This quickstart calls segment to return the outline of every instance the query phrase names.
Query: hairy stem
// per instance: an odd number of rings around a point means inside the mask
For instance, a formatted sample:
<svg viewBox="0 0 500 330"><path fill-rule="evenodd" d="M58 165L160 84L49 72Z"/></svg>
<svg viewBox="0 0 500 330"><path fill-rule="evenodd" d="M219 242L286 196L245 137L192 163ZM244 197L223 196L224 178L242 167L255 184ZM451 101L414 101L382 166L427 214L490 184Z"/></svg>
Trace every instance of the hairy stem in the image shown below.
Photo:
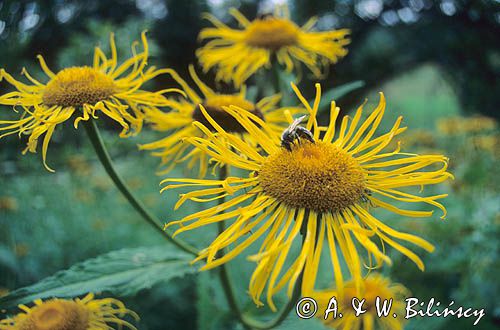
<svg viewBox="0 0 500 330"><path fill-rule="evenodd" d="M292 296L288 302L278 314L275 318L267 322L259 321L243 314L237 302L232 283L226 265L223 264L219 266L219 274L224 293L230 307L238 319L246 329L253 329L264 330L271 329L282 323L299 300L301 293L302 280L303 276L303 272L301 273L296 282ZM224 180L228 175L227 164L220 168L219 176L219 180ZM218 233L221 234L225 229L224 222L220 221L218 224ZM218 254L219 259L224 255L224 251L220 250ZM223 203L225 199L220 197L219 204Z"/></svg>
<svg viewBox="0 0 500 330"><path fill-rule="evenodd" d="M83 123L88 136L100 161L109 176L116 186L127 200L142 217L142 218L166 239L184 251L194 255L198 255L198 251L193 247L182 241L172 237L168 232L164 231L159 219L147 210L141 202L134 196L121 177L116 171L108 152L104 144L94 120L89 120L89 121Z"/></svg>
<svg viewBox="0 0 500 330"><path fill-rule="evenodd" d="M301 294L301 286L303 275L303 273L301 273L296 282L292 296L285 306L280 310L275 318L267 322L263 322L254 320L253 319L249 319L245 317L247 325L254 329L263 330L271 329L277 326L283 322L295 306L300 298Z"/></svg>
<svg viewBox="0 0 500 330"><path fill-rule="evenodd" d="M276 59L275 58L272 62L272 66L271 71L273 85L275 93L277 94L281 93L280 76L280 66ZM280 100L277 105L278 106L282 105L281 104L281 100Z"/></svg>
<svg viewBox="0 0 500 330"><path fill-rule="evenodd" d="M243 325L247 329L251 328L247 324L239 307L237 301L234 291L233 286L226 266L227 265L223 264L219 266L219 275L224 294L229 305L231 309L238 319ZM219 180L225 180L228 175L228 169L227 165L223 165L220 169L219 174ZM218 234L220 235L225 229L224 222L220 221L218 224ZM218 251L217 257L220 258L224 255L224 250L222 249ZM219 205L225 202L225 198L223 197L218 200Z"/></svg>
<svg viewBox="0 0 500 330"><path fill-rule="evenodd" d="M248 326L254 329L260 330L264 330L271 329L277 326L283 322L292 310L295 307L301 296L301 290L303 278L303 269L295 284L292 296L285 306L280 310L275 318L267 322L263 322L250 319L246 320ZM302 243L304 243L305 235L302 235Z"/></svg>

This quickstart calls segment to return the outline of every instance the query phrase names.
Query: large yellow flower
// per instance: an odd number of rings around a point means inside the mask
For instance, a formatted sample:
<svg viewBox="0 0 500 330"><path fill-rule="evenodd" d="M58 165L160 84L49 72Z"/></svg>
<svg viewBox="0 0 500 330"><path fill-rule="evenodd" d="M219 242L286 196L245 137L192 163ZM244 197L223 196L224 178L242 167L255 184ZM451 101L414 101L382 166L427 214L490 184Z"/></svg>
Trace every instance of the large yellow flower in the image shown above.
<svg viewBox="0 0 500 330"><path fill-rule="evenodd" d="M244 29L240 30L230 28L208 13L204 16L216 27L202 29L199 36L200 39L213 39L196 52L205 71L217 67L216 78L227 82L234 81L235 85L239 86L247 79L262 67L269 68L274 57L289 72L301 62L305 64L317 78L321 76L322 70L332 63L336 63L338 59L346 55L347 51L344 47L350 42L347 37L349 30L345 29L321 32L312 32L312 30L317 20L314 16L307 23L300 27L290 20L286 7L277 8L274 15L264 15L250 22L235 8L230 9L230 13Z"/></svg>
<svg viewBox="0 0 500 330"><path fill-rule="evenodd" d="M361 282L360 290L356 289L356 285L354 281L347 282L342 293L336 290L326 290L312 294L312 297L317 301L320 313L316 314L326 324L334 329L343 330L361 329L364 330L382 329L391 330L401 330L405 321L405 304L404 300L409 296L409 291L401 284L393 283L387 278L377 273L372 273ZM384 305L384 300L388 302L392 299L390 314L385 317L378 317L375 305L378 296L380 300L380 309ZM328 314L326 321L324 312L328 306L332 297L336 297L338 312L342 313L342 317L333 318L332 312ZM353 297L359 300L366 299L363 308L366 312L356 317L352 304ZM398 317L393 317L394 312Z"/></svg>
<svg viewBox="0 0 500 330"><path fill-rule="evenodd" d="M118 325L120 328L125 327L129 329L136 330L134 326L127 321L122 319L128 314L137 320L138 316L133 312L126 308L122 302L113 298L95 299L93 294L88 294L84 298L71 300L53 299L44 301L35 299L33 308L25 305L19 305L19 308L23 311L12 318L8 318L0 321L0 330L105 330L112 329L111 324Z"/></svg>
<svg viewBox="0 0 500 330"><path fill-rule="evenodd" d="M251 138L236 120L223 109L232 105L249 112L263 120L274 132L279 133L287 126L293 115L300 113L305 113L305 109L296 107L281 108L277 106L281 96L277 95L266 97L255 103L246 99L246 89L244 85L238 94L219 94L202 82L196 73L193 66L189 66L189 71L192 78L201 92L201 96L197 93L176 73L171 73L172 77L181 87L187 96L187 99L183 98L175 100L171 98L172 110L168 112L163 112L159 110L151 111L146 114L145 121L152 124L153 129L164 132L169 135L157 141L139 146L143 150L156 150L153 155L161 157L163 165L167 166L159 174L165 174L181 162L188 161L187 167L191 169L197 164L199 165L199 177L205 177L208 167L208 155L200 149L193 148L191 144L183 142L186 137L202 136L200 130L191 124L196 121L202 122L213 131L213 129L200 110L200 103L210 115L225 131L236 134L240 134L247 142L252 143Z"/></svg>
<svg viewBox="0 0 500 330"><path fill-rule="evenodd" d="M213 132L201 123L194 123L206 134L206 138L190 138L189 141L218 161L252 172L248 177L229 177L225 180L167 179L163 183L173 183L162 189L189 187L194 190L181 195L176 208L188 200L199 202L212 201L228 196L233 198L218 205L187 216L181 220L170 222L166 226L181 225L176 234L214 223L235 219L206 249L202 250L197 260L206 259L206 264L201 269L211 269L232 259L266 233L258 253L249 258L258 264L250 282L249 291L256 304L261 304L260 297L267 284L267 300L271 308L275 309L272 296L288 283L288 295L292 292L297 279L303 270L302 292L311 292L314 286L324 240L328 243L337 288L342 288L343 276L340 264L340 255L344 258L350 273L356 281L361 282L362 264L355 241L380 263L392 263L383 246L391 246L413 260L420 269L425 269L422 260L412 251L400 243L411 243L430 252L434 246L419 237L395 230L371 214L369 206L377 206L404 216L415 217L430 217L433 212L400 209L386 200L428 204L439 208L446 214L445 207L436 201L447 195L422 196L417 192L425 186L440 183L451 177L447 170L447 158L440 155L420 155L404 153L399 150L383 151L393 138L404 131L400 117L389 132L375 138L374 134L385 112L385 100L382 93L378 107L361 124L362 106L357 110L353 118L343 117L336 140L336 121L339 110L332 101L330 125L326 128L319 127L316 120L321 91L317 83L317 94L312 108L294 85L293 89L310 114L306 127L312 134L315 144L304 139L288 148L280 147L280 140L265 122L254 115L232 106L226 110L243 126L263 150L256 149L238 137L227 132L212 119L201 106L200 109L217 132ZM304 240L299 254L284 268L285 262L295 240L301 232ZM231 247L223 257L217 257L218 251ZM418 188L416 192L408 191L408 187Z"/></svg>
<svg viewBox="0 0 500 330"><path fill-rule="evenodd" d="M48 145L56 126L68 120L75 114L74 125L76 129L80 121L86 121L92 118L96 119L101 113L119 123L123 128L121 136L140 131L143 120L143 112L158 106L167 106L171 104L162 94L174 90L162 90L155 92L149 92L140 89L144 83L159 75L171 71L167 69L158 69L153 66L146 69L148 57L148 45L145 34L142 33L143 50L137 54L135 42L132 47L133 56L120 65L118 64L116 48L113 33L110 38L111 57L107 58L101 49L96 46L92 66L68 67L55 74L48 68L42 56L38 56L41 67L49 78L48 82L44 84L35 79L23 68L22 72L32 84L26 84L16 80L4 70L0 69L0 79L4 79L17 90L0 96L0 104L13 106L15 111L20 113L20 118L16 120L0 120L0 131L6 131L0 138L12 134L29 135L27 146L23 153L28 151L36 153L39 138L43 135L42 154L44 165L48 170L53 171L46 164L46 157Z"/></svg>

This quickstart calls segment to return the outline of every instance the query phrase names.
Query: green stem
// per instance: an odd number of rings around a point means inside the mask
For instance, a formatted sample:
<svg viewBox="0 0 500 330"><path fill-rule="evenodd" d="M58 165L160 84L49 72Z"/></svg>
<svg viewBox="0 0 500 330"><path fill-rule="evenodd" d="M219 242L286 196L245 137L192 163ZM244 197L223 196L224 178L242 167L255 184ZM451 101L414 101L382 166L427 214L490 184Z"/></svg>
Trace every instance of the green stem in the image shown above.
<svg viewBox="0 0 500 330"><path fill-rule="evenodd" d="M244 316L245 321L247 325L254 329L263 330L271 329L277 326L283 322L297 303L301 295L301 285L302 281L303 273L301 273L295 284L294 290L291 298L275 318L267 322L263 322L250 319Z"/></svg>
<svg viewBox="0 0 500 330"><path fill-rule="evenodd" d="M227 269L227 268L224 264L218 267L220 268L219 273L220 279L226 299L227 300L231 310L232 310L238 319L245 328L248 329L252 328L251 323L256 321L252 319L245 318L240 309L238 305L237 301L232 284Z"/></svg>
<svg viewBox="0 0 500 330"><path fill-rule="evenodd" d="M303 278L303 269L295 283L294 290L292 296L285 306L281 310L275 318L267 322L258 321L251 319L246 319L245 321L247 325L254 329L263 330L271 329L277 326L283 322L292 310L295 307L301 296L301 290ZM303 242L305 239L305 234L303 237Z"/></svg>
<svg viewBox="0 0 500 330"><path fill-rule="evenodd" d="M280 66L276 59L274 59L272 63L272 80L275 93L277 94L281 93L280 76ZM281 99L280 102L276 105L280 106L281 102Z"/></svg>
<svg viewBox="0 0 500 330"><path fill-rule="evenodd" d="M219 266L220 269L219 274L225 296L231 309L243 326L247 329L253 329L264 330L271 329L282 323L299 300L301 293L302 280L303 276L303 271L299 276L295 285L292 297L275 318L267 322L261 322L243 314L238 305L231 280L225 263ZM228 174L227 165L220 168L219 176L219 180L224 180ZM219 236L225 229L224 223L221 220L218 224L218 230ZM218 252L219 259L225 254L223 249ZM223 203L225 199L220 197L219 204Z"/></svg>
<svg viewBox="0 0 500 330"><path fill-rule="evenodd" d="M198 255L198 251L193 247L184 242L172 237L168 232L166 232L160 224L160 220L147 210L144 206L132 193L118 173L116 172L111 159L104 144L94 120L90 120L84 123L84 127L97 155L105 170L116 186L128 201L149 225L150 225L166 239L184 251L194 255Z"/></svg>
<svg viewBox="0 0 500 330"><path fill-rule="evenodd" d="M247 329L249 328L238 305L236 297L234 293L233 286L226 266L227 265L223 264L219 266L219 274L222 287L227 301L231 309L234 313L238 319L243 325ZM225 180L228 175L228 170L227 165L223 165L220 169L219 174L219 180ZM225 230L224 222L220 221L218 223L218 236ZM224 256L224 248L218 251L217 257L220 258ZM219 205L225 202L224 196L218 200Z"/></svg>

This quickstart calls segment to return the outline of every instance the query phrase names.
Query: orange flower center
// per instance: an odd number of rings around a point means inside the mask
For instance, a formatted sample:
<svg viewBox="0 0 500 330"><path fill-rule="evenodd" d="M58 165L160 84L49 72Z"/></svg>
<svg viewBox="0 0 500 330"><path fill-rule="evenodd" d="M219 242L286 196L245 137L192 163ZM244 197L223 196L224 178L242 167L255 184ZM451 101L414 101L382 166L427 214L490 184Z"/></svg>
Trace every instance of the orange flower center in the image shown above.
<svg viewBox="0 0 500 330"><path fill-rule="evenodd" d="M299 28L291 21L271 16L254 20L246 31L245 40L246 44L253 47L269 49L275 51L283 47L297 44L299 32Z"/></svg>
<svg viewBox="0 0 500 330"><path fill-rule="evenodd" d="M87 330L89 326L89 313L84 307L73 301L58 300L54 300L45 302L41 305L34 307L26 319L22 320L19 325L19 330Z"/></svg>
<svg viewBox="0 0 500 330"><path fill-rule="evenodd" d="M82 67L72 67L64 69L57 73L55 77L47 84L43 93L43 103L47 106L76 107L81 106L84 104L89 104L93 105L100 101L108 99L116 90L116 86L112 78L101 72L91 67L84 66Z"/></svg>
<svg viewBox="0 0 500 330"><path fill-rule="evenodd" d="M206 99L202 105L208 113L226 132L239 133L243 133L247 131L237 122L235 118L226 112L222 107L236 106L252 113L262 119L263 119L263 114L254 104L237 95L216 95ZM205 117L198 106L197 106L193 112L192 117L195 120L200 122L210 129L215 130Z"/></svg>
<svg viewBox="0 0 500 330"><path fill-rule="evenodd" d="M317 141L316 143L304 142L299 145L294 145L291 152L283 148L279 152L268 157L263 164L258 174L260 184L264 192L290 207L295 208L304 208L320 212L336 212L359 202L365 193L366 188L364 172L356 160L340 148L334 145Z"/></svg>

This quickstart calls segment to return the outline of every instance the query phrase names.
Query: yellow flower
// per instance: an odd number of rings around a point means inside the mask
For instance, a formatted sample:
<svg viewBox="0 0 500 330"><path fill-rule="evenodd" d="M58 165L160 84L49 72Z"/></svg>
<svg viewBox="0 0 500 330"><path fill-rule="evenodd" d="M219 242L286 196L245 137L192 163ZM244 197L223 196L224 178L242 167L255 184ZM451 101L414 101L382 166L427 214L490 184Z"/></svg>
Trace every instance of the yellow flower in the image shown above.
<svg viewBox="0 0 500 330"><path fill-rule="evenodd" d="M336 63L338 59L346 55L347 51L344 47L350 42L347 37L349 30L345 29L322 32L311 32L318 18L313 17L307 23L300 27L290 20L285 6L282 10L277 9L274 15L264 15L250 22L235 8L230 9L230 13L238 22L242 26L242 30L233 29L222 23L212 15L206 13L205 17L216 27L206 28L200 31L199 39L213 39L196 52L205 72L214 67L217 67L216 78L227 82L234 81L235 85L239 86L262 67L269 68L274 56L279 64L284 65L287 71L291 72L302 61L316 77L320 77L323 69L331 63Z"/></svg>
<svg viewBox="0 0 500 330"><path fill-rule="evenodd" d="M335 329L342 330L360 329L367 330L380 329L395 330L399 330L403 329L405 309L404 299L409 296L408 290L401 284L393 283L387 278L377 273L372 273L362 281L360 291L357 291L355 281L346 282L342 296L335 290L326 290L312 294L319 306L318 311L324 311L327 309L329 302L332 297L336 297L338 311L343 314L342 318L337 316L334 320L332 313L330 313L325 321L325 313L318 313L318 317L327 325ZM382 307L385 299L388 303L392 298L392 305L390 313L387 317L378 317L375 302L378 296L380 299L380 306ZM360 300L365 299L363 307L367 312L357 317L352 307L352 301L354 297ZM396 313L397 318L393 317L392 313Z"/></svg>
<svg viewBox="0 0 500 330"><path fill-rule="evenodd" d="M296 107L278 108L277 105L280 99L280 95L267 96L256 103L251 102L246 99L246 89L244 85L238 94L219 94L202 82L196 73L193 66L189 66L189 71L192 78L201 92L202 96L197 93L176 73L171 73L172 77L181 87L189 99L170 100L173 108L170 112L152 111L146 114L145 121L152 124L153 129L168 133L166 137L154 142L139 146L143 150L156 150L153 155L161 157L163 165L167 166L159 174L165 174L181 162L189 161L187 167L190 169L199 164L199 177L205 177L208 167L208 158L206 153L199 149L194 148L191 144L183 142L184 138L203 135L192 123L198 121L213 129L200 111L200 103L214 120L228 132L242 135L247 142L252 143L251 139L242 126L237 123L232 116L225 111L224 107L234 105L257 116L263 120L278 134L288 125L288 121L294 115L301 112L305 113L305 109Z"/></svg>
<svg viewBox="0 0 500 330"><path fill-rule="evenodd" d="M402 144L406 147L427 147L431 148L436 146L436 140L433 132L427 130L421 129L416 129L411 132L402 140Z"/></svg>
<svg viewBox="0 0 500 330"><path fill-rule="evenodd" d="M225 180L167 179L163 183L175 182L162 189L190 187L191 191L181 195L176 208L188 200L199 202L212 201L231 195L229 200L166 225L181 225L176 234L214 223L236 219L196 258L206 260L203 271L230 261L267 232L258 253L249 258L258 263L250 281L249 291L256 304L261 304L260 297L267 284L267 301L273 310L272 296L288 283L288 295L292 293L296 281L303 270L302 293L311 292L314 286L324 240L329 248L337 289L342 290L343 276L340 264L340 255L344 259L350 273L357 282L361 281L362 262L355 241L368 252L368 264L374 257L377 264L392 262L385 252L385 246L391 246L408 257L423 271L424 265L421 259L411 250L402 244L411 243L432 253L434 247L422 238L395 230L371 214L369 206L376 206L407 217L430 217L433 211L402 209L392 204L391 200L418 204L422 203L439 208L446 214L445 208L437 200L447 195L422 196L418 193L425 186L440 183L453 176L447 172L448 159L440 155L419 155L400 152L399 147L392 151L383 151L393 138L407 129L400 126L402 118L398 119L390 131L376 138L374 134L385 112L385 100L382 93L378 107L361 123L362 107L358 109L353 117L344 116L336 139L336 120L340 110L332 101L329 127L318 127L316 117L320 101L321 87L316 83L316 97L312 108L296 86L292 86L309 113L306 129L312 132L315 144L304 139L288 148L280 147L280 140L260 118L232 107L226 109L249 133L262 150L252 147L238 137L228 133L213 120L204 109L200 108L217 133L213 133L201 123L194 123L206 134L207 138L190 138L189 141L218 161L250 172L249 177L229 177ZM300 232L304 240L299 255L293 257L293 263L286 263L292 246ZM231 246L223 257L217 258L217 252ZM408 190L412 186L416 191Z"/></svg>
<svg viewBox="0 0 500 330"><path fill-rule="evenodd" d="M130 315L137 320L138 315L126 308L122 302L113 298L95 299L93 294L88 294L82 299L67 300L59 299L54 299L43 301L39 299L34 301L34 306L19 305L19 308L23 311L12 318L8 318L0 321L0 330L106 330L111 329L110 324L118 325L120 328L124 327L135 330L137 329L127 321L122 319L126 314Z"/></svg>
<svg viewBox="0 0 500 330"><path fill-rule="evenodd" d="M118 64L116 48L113 33L110 38L111 57L107 58L100 48L95 48L92 66L68 67L55 74L48 68L42 56L38 56L41 67L50 80L44 84L31 77L24 68L22 72L32 84L26 84L16 80L4 70L0 69L0 79L4 79L17 90L0 96L0 104L13 106L15 111L21 113L18 120L0 120L0 131L6 131L0 138L13 134L24 134L29 135L27 146L23 153L29 151L35 154L39 139L43 134L42 154L44 166L50 171L54 171L46 165L46 156L49 142L56 126L68 120L75 114L74 125L76 129L79 122L97 118L101 113L119 123L123 129L120 136L124 137L131 132L139 132L141 128L143 119L143 111L159 106L166 106L170 104L163 94L172 90L162 90L155 92L150 92L139 89L145 83L158 75L171 71L167 69L158 69L153 66L146 69L148 57L148 45L145 34L142 33L143 50L137 54L135 42L132 47L133 56L120 65Z"/></svg>
<svg viewBox="0 0 500 330"><path fill-rule="evenodd" d="M493 135L484 135L472 136L467 138L467 143L473 146L478 150L487 152L493 156L498 158L500 155L500 134L495 134Z"/></svg>
<svg viewBox="0 0 500 330"><path fill-rule="evenodd" d="M473 134L496 129L497 123L495 119L490 117L482 116L476 116L468 117L456 116L454 117L444 118L437 121L437 127L438 131L445 135Z"/></svg>

